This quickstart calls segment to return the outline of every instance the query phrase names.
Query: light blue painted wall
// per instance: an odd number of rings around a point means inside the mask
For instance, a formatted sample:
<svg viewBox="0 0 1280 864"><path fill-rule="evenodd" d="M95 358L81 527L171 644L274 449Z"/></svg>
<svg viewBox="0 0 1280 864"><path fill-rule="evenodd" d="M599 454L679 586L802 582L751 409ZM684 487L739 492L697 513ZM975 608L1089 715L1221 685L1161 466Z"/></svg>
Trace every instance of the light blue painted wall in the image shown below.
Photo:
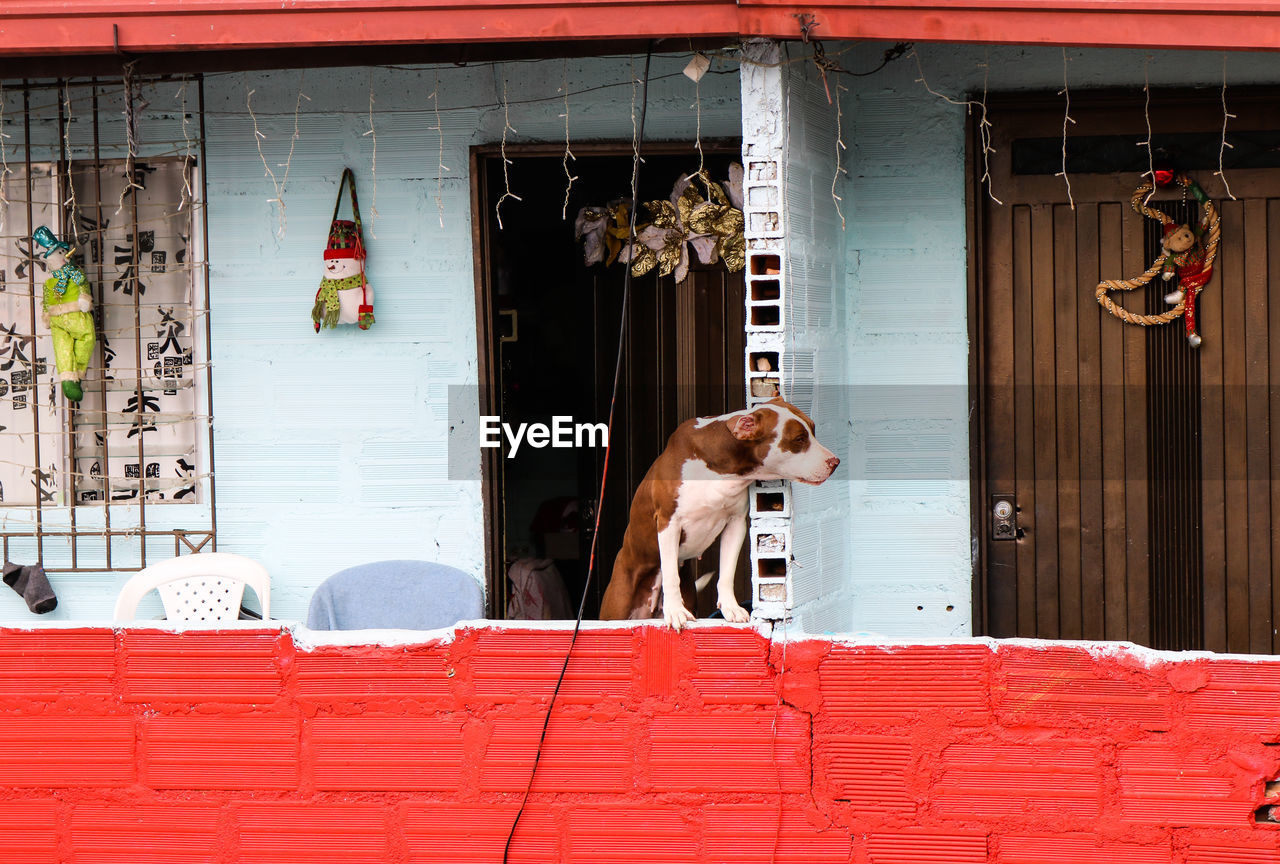
<svg viewBox="0 0 1280 864"><path fill-rule="evenodd" d="M564 141L564 87L567 82L571 141L632 139L632 75L641 73L644 58L613 57L419 70L372 68L220 74L205 79L219 549L255 557L272 573L272 617L304 619L311 592L320 581L345 565L404 556L443 561L480 576L484 567L480 482L447 479L447 388L477 383L468 147L501 140L504 77L512 143ZM345 164L357 173L378 322L368 333L349 327L316 335L309 318L339 176ZM695 85L680 73L688 56L654 57L645 138L693 141L697 124ZM104 620L127 574L52 577L62 603L47 619ZM708 138L740 136L739 77L712 73L700 83L702 135ZM284 199L287 228L281 238L275 188L264 173L263 158L281 180L292 144ZM16 594L0 590L0 620L33 620ZM446 171L439 185L440 145L432 92L438 92ZM168 122L154 103L142 124ZM300 85L304 93L296 140L292 140ZM260 138L245 104L250 90ZM368 134L371 89L374 133Z"/></svg>
<svg viewBox="0 0 1280 864"><path fill-rule="evenodd" d="M504 77L512 143L564 140L562 87L568 83L571 141L632 138L631 58L440 69L420 72L378 69L310 71L304 89L311 98L289 173L286 239L276 238L273 193L255 151L242 76L219 77L208 84L211 241L213 268L217 479L220 548L254 556L271 569L278 617L302 618L312 589L323 578L343 566L385 558L407 557L440 560L481 576L483 547L480 483L447 480L447 387L477 384L468 146L502 139ZM372 330L314 333L308 318L340 168L344 163L356 170L370 253L369 278L375 288L378 322ZM694 84L680 74L684 59L656 59L645 136L652 139L694 138ZM259 121L269 164L283 163L293 127L299 72L251 75L255 110L274 115ZM712 75L701 85L703 135L734 136L740 132L736 75ZM444 137L443 229L437 200L440 154L432 91L438 93ZM373 135L367 113L371 79L375 107Z"/></svg>
<svg viewBox="0 0 1280 864"><path fill-rule="evenodd" d="M854 593L850 628L910 639L969 634L971 617L971 559L967 392L968 360L964 154L965 110L926 92L916 61L908 55L868 78L846 79L846 136L851 152L849 201L853 212L847 233L849 350L855 409L850 448L853 511L850 557ZM997 48L921 44L916 47L929 87L954 99L982 88L985 73L991 90L1030 89L1055 92L1063 87L1063 52L1056 48ZM1070 87L1143 86L1144 68L1152 85L1222 85L1223 54L1206 52L1157 52L1067 49L1066 72ZM1227 63L1228 85L1276 82L1280 75L1274 54L1232 54ZM887 45L854 46L839 58L847 69L875 68Z"/></svg>
<svg viewBox="0 0 1280 864"><path fill-rule="evenodd" d="M826 100L819 74L812 64L788 62L782 77L787 115L783 171L785 250L785 345L786 397L813 418L817 438L843 460L847 457L848 425L853 410L848 385L844 275L846 268L842 218L831 188L847 186L836 165L845 158L836 148L837 116ZM813 633L845 631L854 605L847 558L851 484L846 470L839 470L818 487L792 482L792 593L795 627ZM784 45L784 62L804 57L803 47Z"/></svg>
<svg viewBox="0 0 1280 864"><path fill-rule="evenodd" d="M438 87L444 136L443 229L436 201L440 141L430 93L437 88L435 70L357 69L215 75L206 80L220 548L261 559L274 575L273 613L282 618L302 618L313 586L342 566L385 557L431 557L480 574L483 554L479 484L446 479L447 387L476 383L467 147L502 136L502 78L507 78L512 143L563 140L561 89L567 70L572 140L630 138L632 126L629 58L441 68ZM852 585L846 622L824 626L914 639L968 634L970 617L964 110L925 92L914 60L905 57L869 78L843 79L848 178L836 186L844 201L847 274L843 298L854 409L844 453L853 509L846 556ZM371 332L312 333L308 313L341 165L358 171L380 321ZM921 45L918 50L931 87L954 97L979 87L988 61L991 89L1061 89L1060 50ZM1068 50L1070 86L1141 85L1145 64L1152 85L1220 84L1223 56L1217 53ZM695 130L694 87L678 73L686 57L656 58L647 137L688 140ZM52 618L102 620L126 576L54 576L62 604ZM740 134L738 76L711 75L702 84L702 131L708 137ZM306 94L285 193L287 232L279 239L275 194L258 153L245 96L252 89L264 156L279 178L288 155L300 82ZM1230 83L1275 83L1272 55L1248 54L1229 57ZM860 44L839 56L850 69L873 68L885 46ZM0 591L0 620L33 620L15 594ZM371 81L377 142L376 220L368 112ZM172 134L173 120L155 105L143 121Z"/></svg>

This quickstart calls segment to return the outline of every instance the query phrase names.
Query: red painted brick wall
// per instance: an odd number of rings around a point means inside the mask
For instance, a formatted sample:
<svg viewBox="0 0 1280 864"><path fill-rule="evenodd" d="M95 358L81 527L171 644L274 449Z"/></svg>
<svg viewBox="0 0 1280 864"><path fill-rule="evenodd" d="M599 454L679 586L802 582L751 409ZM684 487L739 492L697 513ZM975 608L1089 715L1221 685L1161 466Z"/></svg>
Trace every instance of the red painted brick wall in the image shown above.
<svg viewBox="0 0 1280 864"><path fill-rule="evenodd" d="M1118 650L1089 651L1077 645L856 647L815 640L776 645L750 631L637 629L582 632L553 715L532 795L513 845L511 861L587 864L770 862L801 864L1280 864L1280 826L1253 821L1280 766L1280 663L1203 658L1169 663ZM286 630L177 634L148 631L0 631L0 860L6 864L279 864L283 862L406 864L497 862L530 770L542 718L569 640L568 632L479 630L462 632L449 644L299 650Z"/></svg>

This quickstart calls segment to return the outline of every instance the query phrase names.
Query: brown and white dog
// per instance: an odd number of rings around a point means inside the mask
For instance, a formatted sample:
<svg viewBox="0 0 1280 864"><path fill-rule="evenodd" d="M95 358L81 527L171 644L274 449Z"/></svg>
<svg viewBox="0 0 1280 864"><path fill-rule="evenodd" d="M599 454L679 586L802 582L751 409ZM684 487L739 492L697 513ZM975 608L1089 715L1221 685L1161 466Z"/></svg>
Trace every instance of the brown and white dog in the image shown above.
<svg viewBox="0 0 1280 864"><path fill-rule="evenodd" d="M664 622L677 629L691 621L694 592L691 578L681 582L679 563L699 556L720 536L717 606L729 622L747 622L750 614L735 600L734 580L739 553L747 532L748 487L757 480L791 480L817 485L829 478L841 461L815 438L813 421L799 409L779 398L756 407L711 418L698 418L681 423L643 479L633 499L628 527L602 602L600 617L605 620L654 618L661 596Z"/></svg>

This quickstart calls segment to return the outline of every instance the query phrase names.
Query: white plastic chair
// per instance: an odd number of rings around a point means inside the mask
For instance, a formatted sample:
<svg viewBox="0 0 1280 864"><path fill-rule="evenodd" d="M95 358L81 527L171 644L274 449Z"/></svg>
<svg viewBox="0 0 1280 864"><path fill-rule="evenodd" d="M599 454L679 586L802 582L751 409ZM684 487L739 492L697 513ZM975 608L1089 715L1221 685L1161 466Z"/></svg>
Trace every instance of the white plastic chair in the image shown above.
<svg viewBox="0 0 1280 864"><path fill-rule="evenodd" d="M269 618L269 575L265 568L253 560L235 554L214 552L187 555L167 560L139 571L123 586L115 607L114 618L118 621L134 620L139 601L153 589L159 592L167 619L173 621L215 623L238 620L245 585L252 588L259 598L263 621Z"/></svg>

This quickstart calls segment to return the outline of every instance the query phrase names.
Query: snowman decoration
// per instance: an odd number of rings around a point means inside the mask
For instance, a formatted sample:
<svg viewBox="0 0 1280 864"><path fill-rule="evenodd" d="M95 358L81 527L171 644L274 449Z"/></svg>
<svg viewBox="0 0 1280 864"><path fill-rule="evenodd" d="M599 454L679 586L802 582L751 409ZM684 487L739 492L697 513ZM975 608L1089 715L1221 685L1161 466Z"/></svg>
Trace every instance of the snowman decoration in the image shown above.
<svg viewBox="0 0 1280 864"><path fill-rule="evenodd" d="M319 332L322 328L333 328L340 324L354 324L365 331L374 323L373 306L374 293L365 276L364 267L366 255L362 241L359 223L347 220L335 220L331 226L327 247L324 253L324 272L311 314L315 331Z"/></svg>

